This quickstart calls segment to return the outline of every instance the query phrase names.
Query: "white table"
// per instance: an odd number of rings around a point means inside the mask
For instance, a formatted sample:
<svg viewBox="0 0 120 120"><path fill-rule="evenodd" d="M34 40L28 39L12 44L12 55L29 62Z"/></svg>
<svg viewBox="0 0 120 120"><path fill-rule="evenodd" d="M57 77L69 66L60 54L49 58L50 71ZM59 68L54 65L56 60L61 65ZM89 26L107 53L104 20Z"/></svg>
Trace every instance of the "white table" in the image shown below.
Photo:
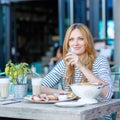
<svg viewBox="0 0 120 120"><path fill-rule="evenodd" d="M28 119L45 120L89 120L100 117L101 116L108 114L112 112L115 112L120 110L120 99L114 99L108 102L95 104L93 105L87 105L83 107L77 107L69 108L57 107L53 104L36 104L27 102L23 102L12 104L4 105L0 105L0 117L18 118L23 119Z"/></svg>

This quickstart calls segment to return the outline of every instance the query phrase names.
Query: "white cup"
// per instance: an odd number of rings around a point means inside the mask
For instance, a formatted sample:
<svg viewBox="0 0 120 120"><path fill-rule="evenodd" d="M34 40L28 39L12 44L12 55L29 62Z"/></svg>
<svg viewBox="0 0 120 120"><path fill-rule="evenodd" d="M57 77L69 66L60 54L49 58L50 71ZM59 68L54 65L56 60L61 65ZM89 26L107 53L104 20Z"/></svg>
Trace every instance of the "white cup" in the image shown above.
<svg viewBox="0 0 120 120"><path fill-rule="evenodd" d="M43 78L32 78L32 94L35 95L40 95L41 91L40 90L42 79Z"/></svg>
<svg viewBox="0 0 120 120"><path fill-rule="evenodd" d="M9 95L9 78L0 78L0 96L3 98L7 98Z"/></svg>
<svg viewBox="0 0 120 120"><path fill-rule="evenodd" d="M61 101L67 100L67 95L58 95L58 100Z"/></svg>

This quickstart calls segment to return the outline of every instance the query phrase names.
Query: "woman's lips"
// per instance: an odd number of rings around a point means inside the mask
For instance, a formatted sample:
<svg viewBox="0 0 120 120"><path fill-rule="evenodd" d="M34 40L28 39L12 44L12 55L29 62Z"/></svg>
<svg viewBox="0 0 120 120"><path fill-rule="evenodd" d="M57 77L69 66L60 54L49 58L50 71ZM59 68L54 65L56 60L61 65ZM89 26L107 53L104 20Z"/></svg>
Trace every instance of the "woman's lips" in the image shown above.
<svg viewBox="0 0 120 120"><path fill-rule="evenodd" d="M75 50L79 50L81 48L75 48L77 49L73 49Z"/></svg>

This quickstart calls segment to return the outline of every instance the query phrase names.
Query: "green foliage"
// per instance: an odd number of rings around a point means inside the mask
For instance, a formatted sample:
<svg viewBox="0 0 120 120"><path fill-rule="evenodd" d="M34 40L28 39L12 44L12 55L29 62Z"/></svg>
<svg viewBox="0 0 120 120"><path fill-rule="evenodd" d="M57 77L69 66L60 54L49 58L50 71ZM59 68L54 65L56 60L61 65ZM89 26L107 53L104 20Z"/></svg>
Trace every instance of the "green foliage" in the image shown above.
<svg viewBox="0 0 120 120"><path fill-rule="evenodd" d="M6 77L7 76L8 76L13 84L23 84L24 82L25 77L31 72L31 71L28 64L24 62L17 64L16 65L13 63L12 62L10 59L6 65L5 70Z"/></svg>

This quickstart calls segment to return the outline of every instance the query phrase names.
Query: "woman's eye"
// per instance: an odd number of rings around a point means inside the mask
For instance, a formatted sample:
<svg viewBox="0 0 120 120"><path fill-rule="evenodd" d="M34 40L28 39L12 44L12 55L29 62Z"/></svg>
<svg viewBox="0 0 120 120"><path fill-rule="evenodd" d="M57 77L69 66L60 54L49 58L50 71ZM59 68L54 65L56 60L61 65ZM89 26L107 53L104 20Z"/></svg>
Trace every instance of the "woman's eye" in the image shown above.
<svg viewBox="0 0 120 120"><path fill-rule="evenodd" d="M71 38L70 37L69 41L73 41L75 39Z"/></svg>
<svg viewBox="0 0 120 120"><path fill-rule="evenodd" d="M85 38L80 38L77 40L83 41L84 39Z"/></svg>

